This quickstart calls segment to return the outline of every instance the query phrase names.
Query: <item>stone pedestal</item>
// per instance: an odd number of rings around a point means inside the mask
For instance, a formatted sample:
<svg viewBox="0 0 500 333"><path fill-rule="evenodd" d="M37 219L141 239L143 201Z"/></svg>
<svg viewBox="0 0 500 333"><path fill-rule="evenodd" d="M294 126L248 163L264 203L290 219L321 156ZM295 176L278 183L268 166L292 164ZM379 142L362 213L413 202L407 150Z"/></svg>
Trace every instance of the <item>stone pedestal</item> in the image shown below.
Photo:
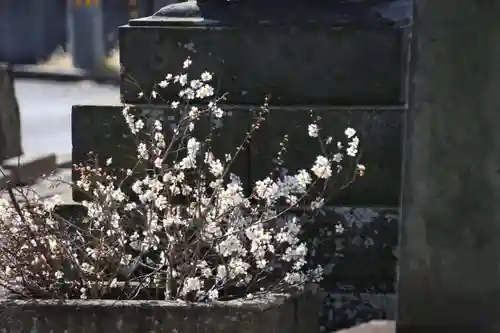
<svg viewBox="0 0 500 333"><path fill-rule="evenodd" d="M405 165L402 205L401 253L399 271L399 294L398 333L451 332L498 332L500 328L500 224L500 107L500 23L498 19L499 3L490 1L449 0L415 0L415 12L412 51L410 103L407 119Z"/></svg>
<svg viewBox="0 0 500 333"><path fill-rule="evenodd" d="M269 96L270 116L231 170L242 177L247 186L268 174L280 139L290 132L290 146L284 164L291 169L308 167L311 156L310 138L306 138L309 110L317 111L329 131L340 134L348 125L356 128L363 144L363 162L370 170L363 179L335 197L325 216L311 227L311 237L320 238L315 262L334 268L324 282L325 291L334 294L345 292L347 284L357 292L393 292L396 238L394 210L399 200L401 141L404 106L405 41L406 30L395 23L406 20L385 11L388 5L402 1L360 0L237 0L201 0L169 5L150 17L130 21L129 25L120 27L121 101L133 105L136 112L150 112L162 117L171 113L167 102L178 99L178 89L163 88L151 107L150 99L139 97L139 91L150 97L153 86L169 73L176 74L187 57L191 57L193 64L189 71L197 75L206 70L213 72L218 93L227 93L222 108L232 114L224 119L223 135L213 146L215 150L228 151L227 145L240 144L257 111ZM113 154L113 167L127 167L136 152L130 137L122 137L127 130L119 107L78 106L73 108L73 160L78 163L87 160L86 153L91 150L99 154L102 162ZM353 316L340 314L336 305L328 304L322 316L325 331L332 331L345 318ZM338 237L334 232L336 223L344 224L349 231ZM349 254L344 258L337 255L338 250ZM378 244L379 239L371 239L379 236L386 243Z"/></svg>
<svg viewBox="0 0 500 333"><path fill-rule="evenodd" d="M120 49L122 68L121 100L128 103L145 103L137 96L140 88L148 96L154 83L161 81L166 74L177 70L187 56L192 56L192 47L196 52L193 72L208 69L216 73L220 91L227 93L227 103L261 105L266 95L271 95L270 105L389 105L402 104L401 80L404 30L396 29L383 20L379 20L372 7L364 6L358 1L353 5L347 6L338 1L287 1L279 0L253 3L246 1L206 1L191 2L169 5L150 18L131 20L129 26L120 28ZM176 92L166 90L157 103L177 97Z"/></svg>

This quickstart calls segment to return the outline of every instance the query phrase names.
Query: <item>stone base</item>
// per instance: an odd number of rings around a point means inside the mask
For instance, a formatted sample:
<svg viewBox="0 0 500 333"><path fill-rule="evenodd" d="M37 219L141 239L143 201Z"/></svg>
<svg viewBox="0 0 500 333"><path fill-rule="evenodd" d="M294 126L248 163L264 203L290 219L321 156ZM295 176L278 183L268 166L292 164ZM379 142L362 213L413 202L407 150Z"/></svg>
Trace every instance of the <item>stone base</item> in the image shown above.
<svg viewBox="0 0 500 333"><path fill-rule="evenodd" d="M262 105L266 96L271 95L270 105L388 105L401 104L404 98L402 75L405 59L403 45L405 30L390 28L362 29L315 26L268 26L264 24L247 28L210 27L204 26L169 26L165 24L157 27L145 26L120 26L121 96L123 102L133 104L144 104L147 99L138 97L140 90L149 98L154 84L163 80L168 73L175 74L180 72L185 58L192 57L193 64L189 72L193 79L204 71L214 72L217 91L227 94L226 103ZM178 99L178 90L169 88L160 90L161 97L152 102L160 104Z"/></svg>
<svg viewBox="0 0 500 333"><path fill-rule="evenodd" d="M85 332L90 333L119 333L123 332L132 333L152 332L207 333L273 333L277 332L298 333L315 333L320 331L317 316L317 296L308 294L293 296L280 294L267 296L250 300L218 302L211 305L170 301L112 301L100 300L92 301L82 300L62 302L56 301L28 301L6 300L0 301L1 316L0 321L2 329L9 332L67 333Z"/></svg>
<svg viewBox="0 0 500 333"><path fill-rule="evenodd" d="M379 108L373 107L351 108L328 107L318 110L315 114L322 117L321 125L325 128L325 133L333 136L335 140L343 140L345 127L351 126L357 130L360 138L362 154L360 162L368 167L365 176L356 180L352 185L337 193L332 193L332 204L351 206L396 206L399 200L401 169L403 108ZM274 168L273 162L279 149L279 143L285 134L289 134L288 148L284 158L284 165L291 172L310 168L320 150L318 142L307 136L307 127L311 120L308 108L288 107L284 108L271 108L268 118L254 135L247 149L241 152L233 165L232 171L241 177L244 183L248 186L258 180L264 179ZM113 157L112 168L132 168L136 162L136 145L121 113L123 106L74 106L72 114L72 123L73 163L82 163L89 159L88 153L92 151L99 156L100 161L99 165L103 167L107 158ZM222 121L212 142L215 156L222 157L226 153L234 154L237 147L242 143L246 133L250 129L257 107L235 106L221 106L229 113ZM169 117L175 117L171 109L137 107L134 112L149 119L162 119L167 123ZM203 139L211 125L200 122L199 127L198 139ZM348 173L339 175L337 182L346 182L353 177Z"/></svg>

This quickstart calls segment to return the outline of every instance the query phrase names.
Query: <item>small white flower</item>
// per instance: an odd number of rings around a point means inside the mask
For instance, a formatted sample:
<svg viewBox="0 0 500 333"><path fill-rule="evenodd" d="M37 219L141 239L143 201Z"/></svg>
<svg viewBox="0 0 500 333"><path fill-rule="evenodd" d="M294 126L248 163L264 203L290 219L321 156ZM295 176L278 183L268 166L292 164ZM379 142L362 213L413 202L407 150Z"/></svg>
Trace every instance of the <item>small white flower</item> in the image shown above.
<svg viewBox="0 0 500 333"><path fill-rule="evenodd" d="M336 153L336 155L335 153L332 159L334 162L339 163L342 161L343 157L344 156L340 153Z"/></svg>
<svg viewBox="0 0 500 333"><path fill-rule="evenodd" d="M159 157L157 157L154 162L155 167L159 169L161 169L163 165L163 159Z"/></svg>
<svg viewBox="0 0 500 333"><path fill-rule="evenodd" d="M194 138L190 138L187 143L187 147L188 155L196 155L196 154L199 150L201 146L200 142L198 141Z"/></svg>
<svg viewBox="0 0 500 333"><path fill-rule="evenodd" d="M349 138L353 137L356 133L356 131L352 128L348 127L345 131L345 136L346 134L347 138Z"/></svg>
<svg viewBox="0 0 500 333"><path fill-rule="evenodd" d="M214 88L207 84L205 84L196 91L196 97L202 99L204 98L213 96L214 92Z"/></svg>
<svg viewBox="0 0 500 333"><path fill-rule="evenodd" d="M184 70L185 69L189 67L192 63L192 62L190 58L188 58L184 61L183 66Z"/></svg>
<svg viewBox="0 0 500 333"><path fill-rule="evenodd" d="M190 84L190 86L191 88L197 90L195 89L199 89L203 85L201 81L199 80L192 80Z"/></svg>
<svg viewBox="0 0 500 333"><path fill-rule="evenodd" d="M155 130L158 131L162 131L163 125L162 127L162 122L158 120L156 120L154 124Z"/></svg>
<svg viewBox="0 0 500 333"><path fill-rule="evenodd" d="M112 163L112 158L108 158L106 161L106 166L110 166Z"/></svg>
<svg viewBox="0 0 500 333"><path fill-rule="evenodd" d="M212 74L210 74L210 73L206 71L201 74L201 80L205 82L207 82L211 80L212 78Z"/></svg>
<svg viewBox="0 0 500 333"><path fill-rule="evenodd" d="M208 291L207 296L209 300L214 301L218 299L219 295L219 293L217 289L210 289L212 290Z"/></svg>
<svg viewBox="0 0 500 333"><path fill-rule="evenodd" d="M135 127L136 131L139 131L143 129L145 124L144 123L141 119L137 120L135 123Z"/></svg>
<svg viewBox="0 0 500 333"><path fill-rule="evenodd" d="M321 209L324 205L324 199L322 198L316 198L311 204L311 209L315 210L317 209Z"/></svg>
<svg viewBox="0 0 500 333"><path fill-rule="evenodd" d="M316 159L315 164L311 169L312 172L319 178L327 179L331 177L332 173L331 167L329 162L327 158L323 156L318 156Z"/></svg>
<svg viewBox="0 0 500 333"><path fill-rule="evenodd" d="M197 106L192 106L189 112L188 116L192 119L198 119L200 115L200 111Z"/></svg>
<svg viewBox="0 0 500 333"><path fill-rule="evenodd" d="M164 80L162 81L157 85L161 88L166 88L168 85L169 84L167 80Z"/></svg>
<svg viewBox="0 0 500 333"><path fill-rule="evenodd" d="M187 74L182 74L181 76L180 74L178 81L181 86L183 86L187 85L188 81L188 79Z"/></svg>
<svg viewBox="0 0 500 333"><path fill-rule="evenodd" d="M87 299L87 294L86 296L87 289L85 288L81 288L80 291L81 295L80 298L83 299Z"/></svg>
<svg viewBox="0 0 500 333"><path fill-rule="evenodd" d="M366 168L363 164L358 164L356 168L357 171L360 176L363 176L365 172Z"/></svg>
<svg viewBox="0 0 500 333"><path fill-rule="evenodd" d="M177 101L173 101L171 104L171 108L176 109L179 105L180 103Z"/></svg>
<svg viewBox="0 0 500 333"><path fill-rule="evenodd" d="M209 171L216 177L221 177L224 171L224 167L219 159L215 160L210 162Z"/></svg>
<svg viewBox="0 0 500 333"><path fill-rule="evenodd" d="M356 147L353 147L351 146L346 149L347 155L352 156L350 157L355 157L358 151Z"/></svg>
<svg viewBox="0 0 500 333"><path fill-rule="evenodd" d="M315 124L310 124L308 127L308 135L313 138L318 137L319 130L317 125Z"/></svg>
<svg viewBox="0 0 500 333"><path fill-rule="evenodd" d="M222 118L224 114L224 112L221 108L217 107L215 108L214 108L212 112L213 114L216 118Z"/></svg>

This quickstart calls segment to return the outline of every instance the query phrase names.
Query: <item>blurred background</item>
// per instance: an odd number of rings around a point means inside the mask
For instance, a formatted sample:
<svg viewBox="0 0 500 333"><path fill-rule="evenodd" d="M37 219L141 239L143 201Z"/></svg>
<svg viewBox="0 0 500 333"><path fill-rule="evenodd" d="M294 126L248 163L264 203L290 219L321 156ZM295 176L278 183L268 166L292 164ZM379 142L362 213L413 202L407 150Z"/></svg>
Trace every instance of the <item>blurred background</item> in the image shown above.
<svg viewBox="0 0 500 333"><path fill-rule="evenodd" d="M91 14L94 25L99 25L94 21L102 19L102 41L105 45L105 51L108 56L115 54L118 38L117 27L128 23L128 19L150 15L162 7L177 0L0 0L0 62L6 62L14 64L29 64L44 63L60 59L62 53L70 51L72 22L78 15L87 15L86 11L91 10ZM88 32L92 27L83 25L78 27L84 32Z"/></svg>
<svg viewBox="0 0 500 333"><path fill-rule="evenodd" d="M32 179L39 179L41 174L56 171L69 181L71 162L71 109L73 105L83 104L100 105L120 104L118 83L119 73L118 26L127 24L130 19L149 16L164 6L177 1L173 0L0 0L0 187L8 182L12 183L12 174L16 173L16 182L22 185Z"/></svg>

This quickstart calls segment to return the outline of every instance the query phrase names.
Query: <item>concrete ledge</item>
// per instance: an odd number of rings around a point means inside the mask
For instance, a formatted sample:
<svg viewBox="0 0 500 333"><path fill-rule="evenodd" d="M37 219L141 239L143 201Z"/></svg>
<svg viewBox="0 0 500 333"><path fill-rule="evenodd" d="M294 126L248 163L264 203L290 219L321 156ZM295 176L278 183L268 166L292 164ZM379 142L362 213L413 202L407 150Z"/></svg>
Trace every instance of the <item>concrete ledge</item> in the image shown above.
<svg viewBox="0 0 500 333"><path fill-rule="evenodd" d="M74 300L70 301L44 300L37 301L5 300L0 301L2 328L7 332L36 332L40 333L59 332L75 333L79 332L96 333L100 332L115 333L124 332L137 333L141 332L224 333L236 332L245 333L257 332L262 333L282 332L293 333L304 333L319 332L319 326L317 322L317 313L310 312L310 304L315 297L307 294L293 296L282 294L276 294L249 300L221 302L210 304L203 304L169 301L148 301Z"/></svg>
<svg viewBox="0 0 500 333"><path fill-rule="evenodd" d="M347 329L338 331L337 333L392 333L396 332L396 323L393 321L381 321L377 320L366 323Z"/></svg>
<svg viewBox="0 0 500 333"><path fill-rule="evenodd" d="M36 65L15 65L13 68L13 74L15 78L23 78L45 80L68 82L83 81L90 80L99 83L104 83L108 84L119 85L119 75L112 73L92 73L78 69L52 69Z"/></svg>
<svg viewBox="0 0 500 333"><path fill-rule="evenodd" d="M31 184L42 175L53 172L57 167L57 159L55 154L47 154L45 155L25 155L18 157L12 158L3 162L3 168L11 172L11 181L15 182L15 185L20 185Z"/></svg>

